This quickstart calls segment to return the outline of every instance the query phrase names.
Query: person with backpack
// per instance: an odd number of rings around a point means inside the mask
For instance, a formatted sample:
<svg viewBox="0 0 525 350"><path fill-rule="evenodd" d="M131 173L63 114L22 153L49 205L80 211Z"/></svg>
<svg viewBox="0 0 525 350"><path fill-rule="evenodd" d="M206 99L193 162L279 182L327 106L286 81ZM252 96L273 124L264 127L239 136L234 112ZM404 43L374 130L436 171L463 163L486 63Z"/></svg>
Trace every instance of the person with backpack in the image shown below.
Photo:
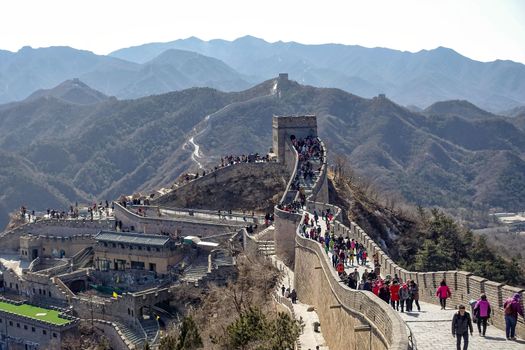
<svg viewBox="0 0 525 350"><path fill-rule="evenodd" d="M440 300L441 310L445 310L446 306L446 299L451 297L451 293L450 289L447 285L445 280L443 279L440 284L440 287L437 289L436 296L438 296Z"/></svg>
<svg viewBox="0 0 525 350"><path fill-rule="evenodd" d="M410 307L410 310L408 310L408 306L406 311L412 311L412 303L414 302L417 307L419 312L421 311L421 310L419 302L419 290L418 286L415 282L414 280L410 280L409 289L410 295L409 293L409 298L408 303Z"/></svg>
<svg viewBox="0 0 525 350"><path fill-rule="evenodd" d="M458 312L454 314L452 322L452 333L453 337L456 337L456 344L457 350L461 350L461 340L463 337L463 350L467 350L469 341L469 329L472 336L473 330L472 321L470 315L466 310L465 305L458 305Z"/></svg>
<svg viewBox="0 0 525 350"><path fill-rule="evenodd" d="M506 300L503 306L505 318L506 330L506 336L507 340L516 340L515 333L516 326L517 324L518 314L525 318L524 315L523 309L520 302L521 300L521 295L517 292L513 297Z"/></svg>
<svg viewBox="0 0 525 350"><path fill-rule="evenodd" d="M487 322L490 317L491 312L491 308L490 304L487 299L486 295L483 293L480 298L476 303L474 307L474 311L475 319L477 319L477 326L480 336L485 336L487 326ZM483 325L483 331L481 330Z"/></svg>

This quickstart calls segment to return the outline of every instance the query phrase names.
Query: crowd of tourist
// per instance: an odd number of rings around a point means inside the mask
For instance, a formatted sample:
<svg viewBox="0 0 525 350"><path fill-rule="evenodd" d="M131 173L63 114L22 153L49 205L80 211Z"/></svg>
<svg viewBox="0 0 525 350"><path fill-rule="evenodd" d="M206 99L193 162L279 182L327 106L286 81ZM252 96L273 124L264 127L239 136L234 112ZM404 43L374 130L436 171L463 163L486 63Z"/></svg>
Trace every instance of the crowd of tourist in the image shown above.
<svg viewBox="0 0 525 350"><path fill-rule="evenodd" d="M381 277L379 259L377 254L373 256L373 270L368 260L368 253L365 247L354 239L349 239L348 237L338 236L331 232L333 216L329 209L321 212L321 218L315 210L312 216L305 212L303 223L300 228L303 237L317 241L324 247L325 253L331 257L332 265L337 272L343 282L353 289L370 291L387 303L394 309L402 312L413 311L413 304L420 311L418 286L413 280L402 281L398 275ZM327 229L323 235L319 220L324 220ZM361 275L358 270L358 266L368 266ZM347 269L353 269L354 270L347 273Z"/></svg>
<svg viewBox="0 0 525 350"><path fill-rule="evenodd" d="M298 154L298 165L296 174L290 186L290 190L297 191L297 195L292 199L285 202L281 202L277 206L278 209L288 212L296 213L300 212L306 203L306 196L304 190L301 186L301 178L306 182L315 180L315 171L320 171L323 161L323 149L319 138L310 136L299 139L291 135L291 141ZM317 161L319 164L319 168L314 168Z"/></svg>
<svg viewBox="0 0 525 350"><path fill-rule="evenodd" d="M422 311L419 302L419 287L414 280L403 281L396 273L393 277L387 274L384 278L380 277L381 267L377 253L372 256L373 270L368 259L368 254L365 247L354 239L335 235L331 224L333 217L329 210L321 212L320 217L316 211L312 214L304 213L304 218L300 228L300 233L306 238L312 239L322 245L326 254L331 258L332 265L344 283L353 289L369 291L388 304L395 310L402 312L413 312L415 306L418 312ZM469 332L473 332L471 316L465 309L465 305L459 305L452 321L452 334L456 337L457 349L467 349ZM515 332L518 315L524 316L520 294L516 293L513 297L506 300L503 306L505 315L506 335L507 340L516 340ZM492 316L492 309L486 295L482 294L479 299L471 304L480 337L485 337L488 319ZM446 310L446 301L453 295L444 278L436 291L436 296L439 300L442 310ZM324 233L318 220L324 220L326 227ZM359 266L366 266L362 275L358 270Z"/></svg>
<svg viewBox="0 0 525 350"><path fill-rule="evenodd" d="M179 186L189 182L197 179L225 167L237 164L244 163L250 163L271 162L272 160L269 154L263 156L258 153L250 153L252 154L232 155L228 155L221 157L220 163L207 171L206 169L203 169L202 172L197 171L196 173L186 173L180 176L178 180L171 188L175 188Z"/></svg>
<svg viewBox="0 0 525 350"><path fill-rule="evenodd" d="M88 206L79 206L77 202L66 210L61 210L49 208L44 212L35 212L35 210L29 210L24 206L21 207L19 213L21 219L29 224L39 219L69 220L72 219L88 219L92 220L96 217L98 219L111 216L114 208L112 203L110 204L107 200L104 202L94 203Z"/></svg>

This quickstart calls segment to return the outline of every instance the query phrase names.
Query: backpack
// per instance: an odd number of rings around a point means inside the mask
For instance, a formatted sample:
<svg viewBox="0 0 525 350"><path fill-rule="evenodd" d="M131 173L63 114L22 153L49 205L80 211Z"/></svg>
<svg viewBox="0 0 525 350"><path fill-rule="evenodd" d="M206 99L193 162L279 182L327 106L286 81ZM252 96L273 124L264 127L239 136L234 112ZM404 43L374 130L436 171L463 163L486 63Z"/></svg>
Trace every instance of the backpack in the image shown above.
<svg viewBox="0 0 525 350"><path fill-rule="evenodd" d="M513 315L514 313L513 307L512 306L512 302L509 301L505 306L504 310L504 314L507 315Z"/></svg>

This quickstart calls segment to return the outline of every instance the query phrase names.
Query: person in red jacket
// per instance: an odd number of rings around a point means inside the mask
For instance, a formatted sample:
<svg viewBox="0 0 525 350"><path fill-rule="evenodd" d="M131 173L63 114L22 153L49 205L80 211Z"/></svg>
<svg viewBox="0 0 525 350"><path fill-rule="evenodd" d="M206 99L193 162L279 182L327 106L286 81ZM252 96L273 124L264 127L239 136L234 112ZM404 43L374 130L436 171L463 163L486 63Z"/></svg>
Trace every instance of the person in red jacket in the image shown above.
<svg viewBox="0 0 525 350"><path fill-rule="evenodd" d="M380 283L379 282L375 282L373 285L372 292L377 296L378 296L380 287Z"/></svg>
<svg viewBox="0 0 525 350"><path fill-rule="evenodd" d="M394 280L392 285L390 287L390 301L391 305L395 310L399 311L399 294L400 286L397 280Z"/></svg>
<svg viewBox="0 0 525 350"><path fill-rule="evenodd" d="M340 260L339 260L336 266L336 269L340 277L343 274L344 270L344 265L342 261Z"/></svg>
<svg viewBox="0 0 525 350"><path fill-rule="evenodd" d="M438 296L440 300L441 309L445 311L446 305L446 299L451 297L451 293L450 289L447 285L445 280L443 279L440 284L440 287L437 289L436 296Z"/></svg>

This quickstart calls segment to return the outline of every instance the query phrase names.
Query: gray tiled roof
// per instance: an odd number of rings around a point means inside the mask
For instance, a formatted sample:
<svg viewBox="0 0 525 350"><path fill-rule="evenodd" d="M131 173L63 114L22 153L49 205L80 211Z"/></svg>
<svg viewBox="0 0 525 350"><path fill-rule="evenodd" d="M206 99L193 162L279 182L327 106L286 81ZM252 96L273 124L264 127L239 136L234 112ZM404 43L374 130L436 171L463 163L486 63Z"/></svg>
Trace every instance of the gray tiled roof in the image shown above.
<svg viewBox="0 0 525 350"><path fill-rule="evenodd" d="M170 239L168 236L147 234L141 233L119 232L105 231L101 231L94 237L98 241L111 242L118 243L137 244L155 246L164 246Z"/></svg>

